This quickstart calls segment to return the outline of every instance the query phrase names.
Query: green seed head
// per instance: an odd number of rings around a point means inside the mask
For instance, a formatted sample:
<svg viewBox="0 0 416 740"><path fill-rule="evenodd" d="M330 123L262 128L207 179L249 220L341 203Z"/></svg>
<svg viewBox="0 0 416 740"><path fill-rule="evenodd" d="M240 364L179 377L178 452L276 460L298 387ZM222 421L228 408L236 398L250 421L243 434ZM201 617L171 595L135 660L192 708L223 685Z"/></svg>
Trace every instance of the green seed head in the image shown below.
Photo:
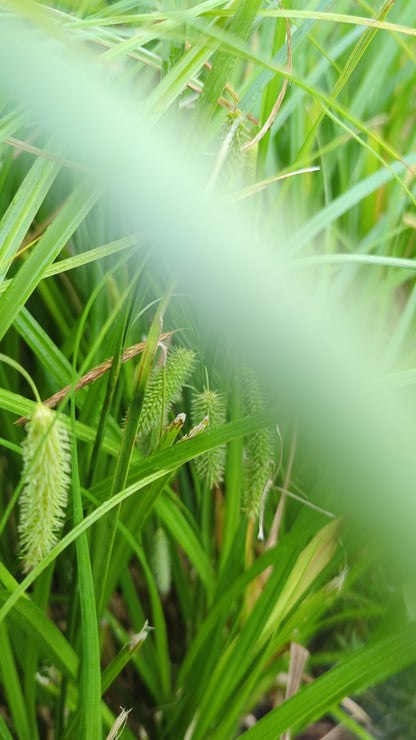
<svg viewBox="0 0 416 740"><path fill-rule="evenodd" d="M195 395L192 400L192 418L194 424L199 422L203 419L208 418L209 422L209 429L213 429L224 423L226 419L225 402L224 397L209 389L205 389L202 393ZM199 476L207 483L210 488L222 482L224 473L226 454L226 450L225 445L220 445L199 456L195 460L195 465Z"/></svg>
<svg viewBox="0 0 416 740"><path fill-rule="evenodd" d="M246 437L244 446L245 456L245 478L244 507L249 517L255 519L259 516L261 508L263 495L274 467L274 455L273 434L270 429L262 429ZM254 373L250 368L244 368L242 375L242 391L245 413L250 414L264 409L265 404L262 392Z"/></svg>
<svg viewBox="0 0 416 740"><path fill-rule="evenodd" d="M152 560L151 560L153 572L159 592L163 595L167 594L169 592L171 583L171 574L169 548L168 540L164 530L160 526L154 534Z"/></svg>
<svg viewBox="0 0 416 740"><path fill-rule="evenodd" d="M180 396L184 384L193 370L195 358L195 353L180 346L168 354L165 368L160 366L154 370L150 378L146 392L140 420L140 433L144 434L160 426L163 409L165 416L162 422L165 426L167 414L173 404Z"/></svg>
<svg viewBox="0 0 416 740"><path fill-rule="evenodd" d="M228 113L226 124L224 130L224 140L226 148L226 152L224 157L221 175L224 188L231 191L246 187L254 182L256 162L256 148L244 149L244 147L249 141L251 137L248 123L246 118L239 111Z"/></svg>
<svg viewBox="0 0 416 740"><path fill-rule="evenodd" d="M41 561L58 541L57 533L63 525L67 500L67 491L70 480L70 446L68 434L63 424L54 411L39 402L31 419L26 426L27 436L22 445L23 453L23 476L25 481L20 500L20 520L19 529L21 554L25 561L25 571L28 571Z"/></svg>

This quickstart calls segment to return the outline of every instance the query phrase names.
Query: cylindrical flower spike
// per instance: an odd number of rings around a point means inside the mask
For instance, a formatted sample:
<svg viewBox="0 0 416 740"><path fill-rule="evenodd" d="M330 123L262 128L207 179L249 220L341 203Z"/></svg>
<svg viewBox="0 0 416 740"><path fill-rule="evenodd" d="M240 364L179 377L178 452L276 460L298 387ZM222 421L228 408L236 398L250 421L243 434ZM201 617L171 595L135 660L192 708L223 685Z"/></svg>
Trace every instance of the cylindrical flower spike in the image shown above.
<svg viewBox="0 0 416 740"><path fill-rule="evenodd" d="M153 541L152 566L153 572L159 592L163 595L166 595L169 591L171 583L171 571L170 564L169 543L165 532L160 526L155 532Z"/></svg>
<svg viewBox="0 0 416 740"><path fill-rule="evenodd" d="M226 419L226 410L224 397L214 391L205 388L204 391L194 396L192 400L192 416L194 423L203 419L203 423L207 418L209 421L209 428L213 429L225 423ZM220 445L195 458L195 466L199 476L207 483L210 488L218 485L222 482L224 473L226 456L226 449L225 445Z"/></svg>
<svg viewBox="0 0 416 740"><path fill-rule="evenodd" d="M141 434L148 432L160 426L163 409L166 417L172 403L179 399L184 384L192 371L194 365L195 353L180 346L168 354L165 368L160 366L155 369L150 377L144 400L140 421L139 429ZM166 419L163 419L163 424L166 425ZM164 382L164 369L166 374Z"/></svg>
<svg viewBox="0 0 416 740"><path fill-rule="evenodd" d="M245 483L244 502L246 512L250 518L255 519L259 516L262 506L264 507L264 495L268 488L268 482L274 466L274 457L273 434L271 430L266 428L249 435L245 440ZM263 395L254 372L249 368L244 368L242 372L242 389L245 412L249 414L263 410L265 406Z"/></svg>
<svg viewBox="0 0 416 740"><path fill-rule="evenodd" d="M25 481L20 500L20 520L19 529L21 554L25 561L25 571L29 571L40 562L58 541L57 533L63 525L67 500L67 492L70 480L70 443L68 434L62 422L54 411L39 402L32 417L26 426L27 436L22 445L23 451L23 474Z"/></svg>

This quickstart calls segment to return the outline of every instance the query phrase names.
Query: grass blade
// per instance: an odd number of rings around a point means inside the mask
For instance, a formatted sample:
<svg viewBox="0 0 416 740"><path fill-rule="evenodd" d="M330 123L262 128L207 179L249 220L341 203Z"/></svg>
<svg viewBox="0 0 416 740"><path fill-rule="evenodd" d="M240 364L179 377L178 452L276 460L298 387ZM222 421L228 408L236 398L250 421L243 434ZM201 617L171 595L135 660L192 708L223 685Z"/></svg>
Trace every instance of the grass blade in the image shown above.
<svg viewBox="0 0 416 740"><path fill-rule="evenodd" d="M277 736L291 728L294 732L321 717L334 705L350 694L359 692L375 682L383 680L406 667L416 660L416 626L413 622L406 627L396 631L387 638L360 650L345 660L343 664L329 671L279 707L273 710L252 728L243 734L244 740L275 740Z"/></svg>

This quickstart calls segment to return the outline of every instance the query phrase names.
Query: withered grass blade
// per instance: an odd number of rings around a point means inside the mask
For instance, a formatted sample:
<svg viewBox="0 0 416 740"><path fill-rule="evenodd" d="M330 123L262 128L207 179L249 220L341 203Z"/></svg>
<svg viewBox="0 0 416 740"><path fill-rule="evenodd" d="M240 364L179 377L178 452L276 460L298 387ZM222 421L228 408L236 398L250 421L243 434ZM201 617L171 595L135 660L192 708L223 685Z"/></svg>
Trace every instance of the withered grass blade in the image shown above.
<svg viewBox="0 0 416 740"><path fill-rule="evenodd" d="M113 357L107 359L84 374L76 384L74 388L75 392L94 382L110 370L113 361ZM68 384L50 397L42 402L42 403L50 408L53 408L62 401L71 390L73 384ZM145 345L145 342L140 342L129 347L123 351L122 358L123 363L131 359L141 353ZM13 423L17 425L23 425L29 420L28 417L21 417ZM161 335L161 341L173 335L177 330L166 332Z"/></svg>

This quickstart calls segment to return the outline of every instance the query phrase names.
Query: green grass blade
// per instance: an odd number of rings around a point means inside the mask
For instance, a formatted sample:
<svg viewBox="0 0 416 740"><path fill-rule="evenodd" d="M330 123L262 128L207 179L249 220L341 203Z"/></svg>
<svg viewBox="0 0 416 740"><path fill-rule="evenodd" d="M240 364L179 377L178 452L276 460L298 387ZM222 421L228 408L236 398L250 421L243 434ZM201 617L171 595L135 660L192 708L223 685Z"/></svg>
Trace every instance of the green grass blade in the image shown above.
<svg viewBox="0 0 416 740"><path fill-rule="evenodd" d="M170 297L169 292L162 301L157 311L148 335L135 376L133 395L131 401L112 484L112 495L117 494L125 485L128 475L146 389L154 359L161 331L163 314ZM104 518L100 525L100 534L98 538L98 549L95 555L95 576L98 611L99 615L105 606L104 601L114 539L119 513L119 509L110 517Z"/></svg>
<svg viewBox="0 0 416 740"><path fill-rule="evenodd" d="M66 259L63 259L49 266L44 272L43 279L58 275L76 268L89 264L131 248L138 245L140 239L138 235L131 236L122 238L96 248L88 250L82 253ZM0 294L5 291L10 284L11 280L5 280L0 286Z"/></svg>
<svg viewBox="0 0 416 740"><path fill-rule="evenodd" d="M252 109L254 106L258 97L263 93L267 86L275 76L273 72L266 68L259 67L254 74L248 90L242 98L240 105L242 110ZM303 23L296 30L292 36L292 52L295 52L307 38L316 22L316 21L309 12ZM279 66L285 64L287 53L285 48L282 48L273 56L272 61ZM321 0L318 6L318 11L321 12L332 5L333 0Z"/></svg>
<svg viewBox="0 0 416 740"><path fill-rule="evenodd" d="M152 456L140 463L132 466L131 474L137 481L105 502L71 530L25 578L13 592L0 610L0 623L42 571L81 534L107 513L138 491L169 472L176 469L182 464L207 451L218 444L223 444L238 436L244 436L266 426L270 426L275 418L275 409L268 410L224 425L210 432L205 433L174 447ZM97 491L102 490L102 486L96 486Z"/></svg>
<svg viewBox="0 0 416 740"><path fill-rule="evenodd" d="M158 693L161 703L167 703L172 700L171 689L172 680L171 677L171 666L168 647L167 626L156 584L144 552L139 546L129 531L120 523L122 532L127 539L143 570L148 586L148 590L152 613L152 627L154 627L154 637L156 650L157 666L157 679L159 687Z"/></svg>
<svg viewBox="0 0 416 740"><path fill-rule="evenodd" d="M20 335L33 352L38 359L53 375L60 385L66 385L71 381L72 375L72 370L71 365L62 352L56 345L48 334L31 314L26 307L22 307L21 311L16 317L15 322L15 326Z"/></svg>
<svg viewBox="0 0 416 740"><path fill-rule="evenodd" d="M405 167L399 162L394 162L389 169L382 168L378 170L373 174L359 182L337 198L331 201L331 203L314 216L303 226L298 229L288 240L286 246L290 253L294 254L305 245L306 241L312 239L322 232L325 228L370 194L374 192L392 179L392 171L397 174L401 173ZM409 154L406 158L407 167L415 164L416 158L416 154Z"/></svg>
<svg viewBox="0 0 416 740"><path fill-rule="evenodd" d="M10 711L12 716L19 740L32 740L32 736L29 719L12 648L6 623L0 624L0 660L1 678Z"/></svg>
<svg viewBox="0 0 416 740"><path fill-rule="evenodd" d="M373 27L367 28L363 35L359 39L336 82L331 94L331 102L336 99L346 84L347 80L349 79L363 55L371 43L378 29ZM325 111L321 111L313 125L299 153L299 158L302 158L303 153L308 150L311 141L316 135L316 133L325 115ZM383 20L392 6L391 0L385 0L377 14L377 20Z"/></svg>
<svg viewBox="0 0 416 740"><path fill-rule="evenodd" d="M279 707L273 710L252 728L243 734L244 740L274 740L282 733L291 728L295 732L309 723L323 716L332 706L351 694L361 692L366 688L385 679L409 665L416 660L416 624L412 623L406 627L394 632L388 637L360 650L345 660L343 664L332 669Z"/></svg>
<svg viewBox="0 0 416 740"><path fill-rule="evenodd" d="M10 623L16 622L19 628L27 634L30 639L36 642L41 650L50 658L53 663L69 677L73 679L77 677L79 665L78 657L57 626L46 616L44 612L29 599L20 599L10 614ZM0 591L0 603L4 604L10 594L5 591Z"/></svg>
<svg viewBox="0 0 416 740"><path fill-rule="evenodd" d="M59 171L59 165L38 158L27 175L6 212L0 222L0 284L2 283L11 264L11 260L16 254L37 212Z"/></svg>
<svg viewBox="0 0 416 740"><path fill-rule="evenodd" d="M196 107L201 123L208 122L213 114L226 83L230 81L230 77L234 64L233 59L221 50L215 54L213 61L212 67ZM261 4L260 0L241 0L230 23L229 32L236 38L245 41L249 36L251 28Z"/></svg>
<svg viewBox="0 0 416 740"><path fill-rule="evenodd" d="M13 738L8 729L4 719L2 715L0 713L0 740L13 740Z"/></svg>
<svg viewBox="0 0 416 740"><path fill-rule="evenodd" d="M102 693L105 693L123 669L133 657L146 638L148 633L148 627L146 622L141 632L134 635L126 642L116 656L102 673Z"/></svg>
<svg viewBox="0 0 416 740"><path fill-rule="evenodd" d="M80 698L81 704L79 708L81 733L82 737L100 740L102 735L101 698L101 672L99 634L93 577L89 550L87 533L83 530L76 539L77 567L81 616L82 644L81 685ZM72 434L72 478L74 521L75 525L83 524L83 516L82 499L79 479L78 458L76 446L75 425L75 404L71 403Z"/></svg>
<svg viewBox="0 0 416 740"><path fill-rule="evenodd" d="M256 413L244 418L240 418L209 431L203 433L178 445L173 446L166 450L155 454L148 458L132 463L127 483L149 473L158 472L155 480L165 475L197 455L202 454L212 448L221 444L225 444L235 438L239 438L272 424L276 421L277 410L272 407L265 411ZM91 494L98 499L103 499L110 494L111 479L108 478L91 488ZM0 394L0 405L5 394Z"/></svg>
<svg viewBox="0 0 416 740"><path fill-rule="evenodd" d="M31 731L33 740L38 740L39 736L36 715L37 683L32 678L37 675L38 670L40 653L38 643L31 639L27 639L27 645L25 653L24 678L24 692L27 711L31 727ZM50 595L51 580L53 573L53 565L50 568L44 571L40 576L35 583L32 598L41 611L45 611L47 607Z"/></svg>
<svg viewBox="0 0 416 740"><path fill-rule="evenodd" d="M98 193L90 184L84 182L73 192L26 261L20 268L12 283L3 295L2 299L2 311L0 315L0 338L2 338L29 297L42 277L45 270L56 257L96 202L98 198ZM48 167L57 167L50 163L46 163Z"/></svg>
<svg viewBox="0 0 416 740"><path fill-rule="evenodd" d="M162 494L155 504L155 510L158 516L174 538L184 551L206 587L208 595L211 595L214 587L214 580L212 567L207 554L201 543L197 532L193 529L185 516L185 512L181 512L175 500L166 494Z"/></svg>
<svg viewBox="0 0 416 740"><path fill-rule="evenodd" d="M221 567L223 567L229 555L239 524L242 501L243 469L242 463L243 457L243 440L240 438L231 442L227 451L226 481L227 499L227 504L225 515L222 550L221 551ZM240 404L238 384L233 377L232 387L231 406L231 411L232 417L238 416L240 412Z"/></svg>
<svg viewBox="0 0 416 740"><path fill-rule="evenodd" d="M24 117L20 111L16 110L12 110L4 115L0 120L0 141L3 142L17 130L22 125L24 121Z"/></svg>

